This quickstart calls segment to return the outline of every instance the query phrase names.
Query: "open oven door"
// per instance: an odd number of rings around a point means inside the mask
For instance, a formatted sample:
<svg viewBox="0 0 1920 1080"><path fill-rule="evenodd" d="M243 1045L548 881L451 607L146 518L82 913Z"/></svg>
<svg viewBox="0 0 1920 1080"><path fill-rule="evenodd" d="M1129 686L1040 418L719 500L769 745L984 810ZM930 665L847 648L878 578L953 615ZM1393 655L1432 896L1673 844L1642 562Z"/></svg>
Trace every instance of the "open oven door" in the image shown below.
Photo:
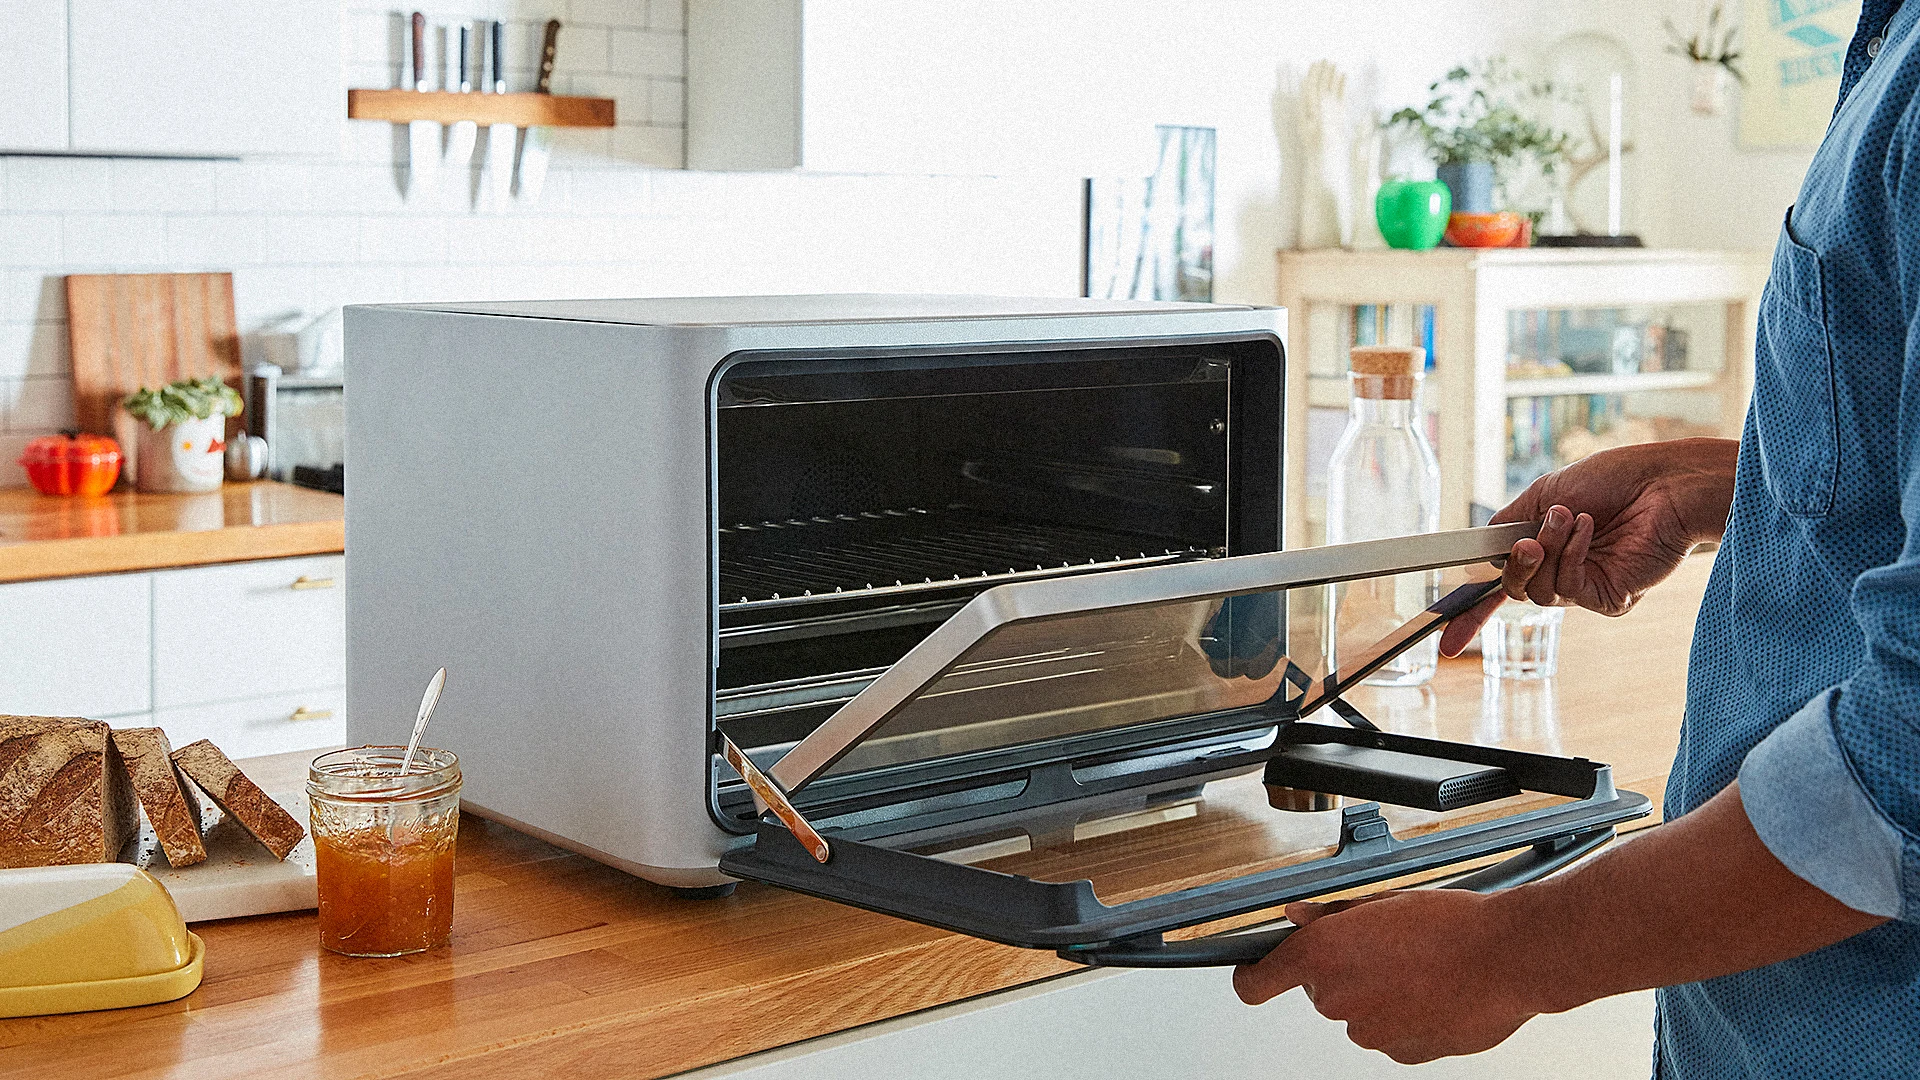
<svg viewBox="0 0 1920 1080"><path fill-rule="evenodd" d="M1115 966L1205 966L1253 962L1272 949L1291 927L1167 942L1166 933L1303 899L1507 853L1507 857L1450 883L1487 892L1534 879L1575 861L1611 839L1615 826L1649 813L1647 797L1615 789L1606 764L1380 731L1341 696L1498 588L1499 568L1512 544L1538 527L1521 524L1007 584L982 592L763 773L741 754L727 753L765 811L750 842L721 859L725 873L1007 944L1052 950L1079 963ZM1007 747L1093 731L1135 731L1199 715L1231 717L1239 730L1265 727L1261 744L1168 752L1167 775L1217 775L1220 762L1265 768L1266 802L1296 810L1349 804L1335 813L1288 814L1258 803L1253 785L1227 782L1203 790L1162 783L1160 800L1091 818L1084 809L1117 785L1114 762L1095 757L1034 770L1016 784L1018 810L943 827L937 791L908 831L850 814L816 829L787 798L821 779L902 760L983 761ZM1327 611L1361 610L1351 646L1332 615L1326 625L1338 639L1338 670L1315 677L1289 658L1285 596L1326 596ZM1391 578L1440 597L1412 620L1396 625L1350 590ZM1325 706L1345 723L1306 722ZM1447 567L1459 581L1444 589L1437 582Z"/></svg>

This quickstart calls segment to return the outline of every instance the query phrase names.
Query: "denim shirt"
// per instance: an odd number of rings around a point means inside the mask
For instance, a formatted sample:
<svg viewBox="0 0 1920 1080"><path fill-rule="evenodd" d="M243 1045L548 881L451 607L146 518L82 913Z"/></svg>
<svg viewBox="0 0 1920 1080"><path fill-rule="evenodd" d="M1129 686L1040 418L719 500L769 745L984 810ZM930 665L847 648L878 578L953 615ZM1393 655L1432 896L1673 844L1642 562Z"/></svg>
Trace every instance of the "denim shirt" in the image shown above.
<svg viewBox="0 0 1920 1080"><path fill-rule="evenodd" d="M1740 449L1732 512L1696 629L1681 742L1665 801L1669 818L1691 811L1739 777L1743 806L1763 842L1792 871L1853 908L1895 921L1805 956L1749 972L1663 990L1659 996L1656 1074L1681 1080L1732 1077L1920 1077L1920 100L1920 4L1868 0L1846 60L1839 106L1779 237L1759 315L1755 390Z"/></svg>

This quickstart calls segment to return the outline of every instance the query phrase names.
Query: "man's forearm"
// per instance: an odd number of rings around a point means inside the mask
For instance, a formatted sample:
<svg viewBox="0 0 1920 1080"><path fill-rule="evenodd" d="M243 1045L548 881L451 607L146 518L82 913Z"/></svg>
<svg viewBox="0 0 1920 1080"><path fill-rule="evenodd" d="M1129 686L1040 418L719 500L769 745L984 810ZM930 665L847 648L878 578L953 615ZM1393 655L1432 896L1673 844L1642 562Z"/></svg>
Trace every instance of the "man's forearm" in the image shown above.
<svg viewBox="0 0 1920 1080"><path fill-rule="evenodd" d="M1739 447L1738 440L1718 438L1691 438L1656 444L1672 453L1671 469L1666 482L1673 486L1675 504L1694 543L1717 542L1722 538L1731 508Z"/></svg>
<svg viewBox="0 0 1920 1080"><path fill-rule="evenodd" d="M1884 919L1852 910L1792 873L1769 852L1748 821L1735 784L1692 813L1633 838L1556 877L1490 897L1488 917L1528 947L1519 961L1521 977L1516 989L1535 1011L1562 1011L1611 994L1694 981L1751 969L1813 951L1879 925Z"/></svg>

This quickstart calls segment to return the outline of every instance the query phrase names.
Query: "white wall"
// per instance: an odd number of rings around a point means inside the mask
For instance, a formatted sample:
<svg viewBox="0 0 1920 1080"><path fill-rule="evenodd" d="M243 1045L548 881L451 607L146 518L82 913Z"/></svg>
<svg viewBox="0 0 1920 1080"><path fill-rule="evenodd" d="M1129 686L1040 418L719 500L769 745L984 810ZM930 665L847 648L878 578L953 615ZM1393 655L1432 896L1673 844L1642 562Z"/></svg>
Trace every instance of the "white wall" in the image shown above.
<svg viewBox="0 0 1920 1080"><path fill-rule="evenodd" d="M550 14L564 19L557 90L616 96L622 125L614 131L566 132L538 205L474 211L464 200L401 194L395 182L393 129L381 123L347 123L340 151L309 161L202 162L0 157L0 486L25 482L13 462L26 439L71 423L61 274L83 272L232 269L243 329L289 311L322 312L345 303L609 295L878 290L1070 295L1079 290L1079 189L1072 178L950 178L688 173L679 169L684 135L683 0L460 0L436 8L433 18L510 17L517 87L530 84L539 24ZM1632 44L1647 81L1634 107L1641 148L1631 159L1630 221L1656 243L1767 246L1808 155L1742 153L1732 146L1731 117L1700 121L1685 112L1685 65L1661 53L1660 15L1685 1L1419 0L1193 0L1186 32L1140 43L1181 56L1190 75L1166 89L1170 109L1218 125L1217 298L1268 303L1273 295L1273 250L1293 240L1292 134L1275 104L1312 59L1331 58L1349 72L1354 95L1392 107L1416 99L1428 82L1457 60L1500 51L1523 58L1573 28L1605 28ZM394 11L347 2L347 85L398 85L401 34ZM1122 19L1128 6L1161 0L1101 0Z"/></svg>

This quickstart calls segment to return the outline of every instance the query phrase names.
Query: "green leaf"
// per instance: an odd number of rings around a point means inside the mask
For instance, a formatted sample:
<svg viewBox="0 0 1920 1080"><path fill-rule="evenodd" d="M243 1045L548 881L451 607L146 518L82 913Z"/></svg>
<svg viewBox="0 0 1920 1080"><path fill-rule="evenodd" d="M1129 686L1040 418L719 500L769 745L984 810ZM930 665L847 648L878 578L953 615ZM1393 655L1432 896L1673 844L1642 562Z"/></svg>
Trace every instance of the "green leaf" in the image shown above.
<svg viewBox="0 0 1920 1080"><path fill-rule="evenodd" d="M216 415L235 416L243 412L243 402L239 394L217 377L209 376L205 378L180 380L156 389L142 387L123 401L123 407L131 414L145 422L156 431L193 419L205 419Z"/></svg>

